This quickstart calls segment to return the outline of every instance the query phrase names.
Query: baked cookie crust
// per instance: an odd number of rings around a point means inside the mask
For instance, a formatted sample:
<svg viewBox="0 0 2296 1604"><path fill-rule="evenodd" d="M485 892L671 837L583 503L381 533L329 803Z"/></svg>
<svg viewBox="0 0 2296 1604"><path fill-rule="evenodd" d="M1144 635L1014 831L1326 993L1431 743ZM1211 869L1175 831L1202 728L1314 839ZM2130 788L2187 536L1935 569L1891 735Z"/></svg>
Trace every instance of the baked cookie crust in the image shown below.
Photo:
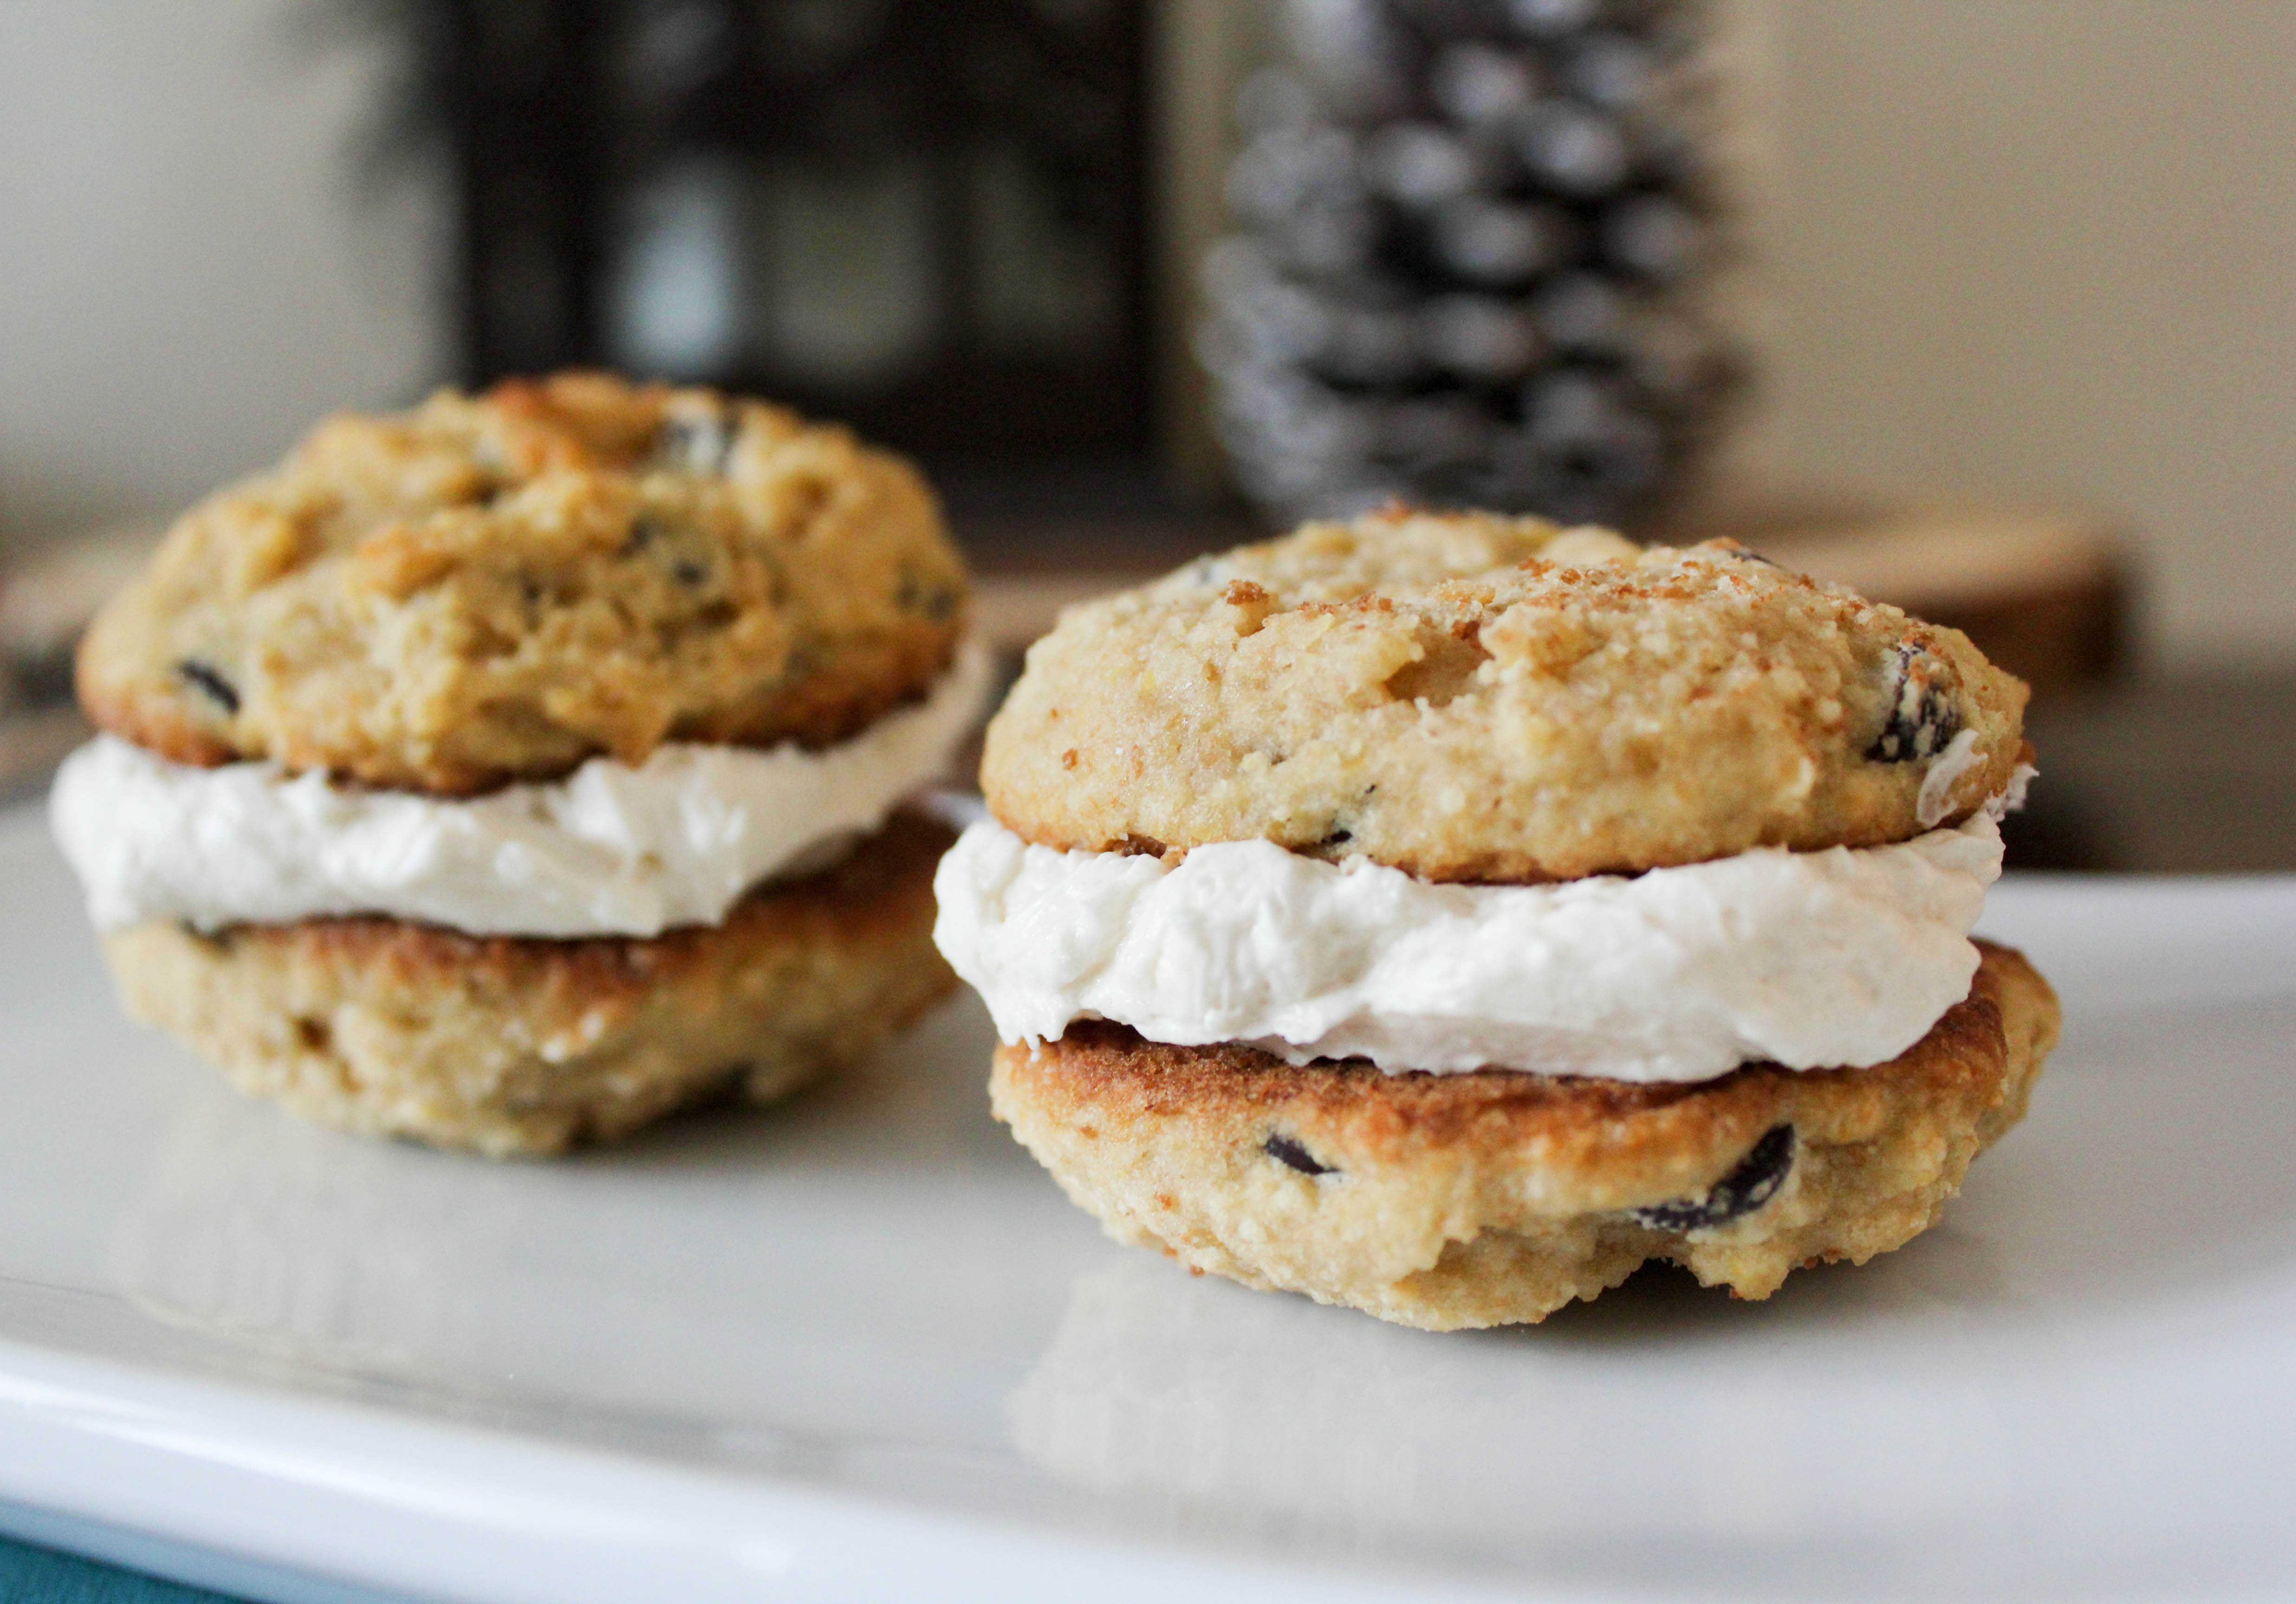
<svg viewBox="0 0 2296 1604"><path fill-rule="evenodd" d="M1900 1058L1874 1068L1800 1073L1759 1065L1700 1084L1644 1084L1505 1072L1392 1076L1351 1063L1293 1067L1250 1047L1169 1047L1108 1023L1077 1024L1057 1043L998 1048L990 1081L994 1109L1068 1192L1119 1240L1160 1248L1193 1268L1434 1330L1536 1322L1574 1299L1595 1297L1652 1258L1670 1260L1744 1298L1767 1297L1794 1268L1822 1261L1866 1262L1934 1224L1975 1156L2018 1121L2060 1026L2054 993L2020 953L1980 941L1981 963L1968 995Z"/></svg>
<svg viewBox="0 0 2296 1604"><path fill-rule="evenodd" d="M1606 533L1485 514L1414 514L1396 511L1346 524L1311 524L1288 537L1204 560L1150 585L1072 609L1029 653L1027 669L988 731L980 778L991 812L1025 839L1065 849L1180 852L1208 842L1263 838L1321 858L1360 854L1430 880L1528 882L1694 863L1768 845L1804 850L1890 844L1963 818L2008 785L2021 752L2025 685L1988 664L1964 635L1776 568L1728 541L1643 552ZM1923 795L1934 762L1959 739L1968 760Z"/></svg>
<svg viewBox="0 0 2296 1604"><path fill-rule="evenodd" d="M215 495L179 520L143 576L102 610L79 650L81 705L112 733L182 762L267 758L372 784L457 795L563 773L599 752L637 765L663 741L832 744L921 692L947 664L966 622L967 581L929 488L907 462L782 409L713 392L572 374L502 384L475 398L445 391L404 415L336 417L322 424L278 467Z"/></svg>
<svg viewBox="0 0 2296 1604"><path fill-rule="evenodd" d="M111 933L103 944L126 1008L217 1063L242 1093L276 1099L302 1117L365 1134L402 1136L496 1157L555 1152L579 1140L614 1137L677 1107L731 1088L767 1101L863 1054L953 989L955 979L931 945L933 865L955 837L941 822L903 812L830 871L754 890L718 926L683 928L650 939L480 937L375 916L233 927L209 937L160 921Z"/></svg>

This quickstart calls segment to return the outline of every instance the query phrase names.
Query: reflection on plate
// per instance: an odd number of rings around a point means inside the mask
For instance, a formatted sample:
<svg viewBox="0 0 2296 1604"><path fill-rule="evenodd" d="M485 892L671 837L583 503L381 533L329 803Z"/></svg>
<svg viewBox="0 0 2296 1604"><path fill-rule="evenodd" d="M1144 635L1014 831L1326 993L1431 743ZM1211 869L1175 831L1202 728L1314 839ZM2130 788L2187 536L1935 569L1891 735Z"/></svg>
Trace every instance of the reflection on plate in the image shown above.
<svg viewBox="0 0 2296 1604"><path fill-rule="evenodd" d="M772 1585L804 1597L1326 1600L1352 1577L1425 1598L1491 1583L1509 1596L2039 1597L2296 1592L2296 883L2004 885L1988 921L2032 953L2066 994L2068 1033L2026 1123L1981 1163L1943 1226L1892 1256L1797 1276L1767 1304L1741 1305L1660 1272L1530 1330L1437 1336L1202 1279L1103 1239L986 1112L987 1019L959 1001L865 1068L771 1110L713 1110L567 1161L497 1165L317 1130L229 1093L211 1073L117 1014L68 877L32 818L0 826L0 1494L440 1597L746 1599Z"/></svg>
<svg viewBox="0 0 2296 1604"><path fill-rule="evenodd" d="M2296 1322L2296 1071L2290 1047L2296 978L2259 969L2248 950L2230 959L2185 953L2194 1002L2175 1002L2175 960L2156 954L2140 982L2077 970L2068 978L2070 1031L2025 1125L1981 1162L1940 1228L1871 1264L1805 1271L1765 1305L1739 1304L1663 1268L1534 1328L1437 1337L1187 1275L1136 1254L1078 1280L1054 1343L1007 1404L1014 1446L1046 1470L1104 1494L1203 1510L1249 1530L1299 1529L1342 1552L1417 1551L1575 1580L1755 1589L1780 1580L1885 1594L2067 1585L2199 1587L2253 1583L2261 1534L2278 1531L2296 1454L2229 1402L2242 1395L2293 1404L2283 1330ZM2234 937L2296 952L2296 907L2284 896ZM2162 1354L2209 1367L2208 1408L2161 1371ZM2163 1487L2218 1483L2207 1540L2192 1537L2194 1508ZM2012 923L2037 922L2011 896ZM2078 906L2056 916L2093 930Z"/></svg>

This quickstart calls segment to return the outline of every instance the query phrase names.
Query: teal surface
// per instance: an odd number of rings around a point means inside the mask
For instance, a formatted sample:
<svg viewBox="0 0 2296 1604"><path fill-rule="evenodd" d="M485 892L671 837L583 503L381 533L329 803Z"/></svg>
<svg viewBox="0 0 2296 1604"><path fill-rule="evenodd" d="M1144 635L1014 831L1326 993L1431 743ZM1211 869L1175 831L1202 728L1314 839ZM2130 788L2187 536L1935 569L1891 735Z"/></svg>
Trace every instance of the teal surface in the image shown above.
<svg viewBox="0 0 2296 1604"><path fill-rule="evenodd" d="M224 1595L190 1588L51 1550L0 1538L0 1604L234 1604Z"/></svg>

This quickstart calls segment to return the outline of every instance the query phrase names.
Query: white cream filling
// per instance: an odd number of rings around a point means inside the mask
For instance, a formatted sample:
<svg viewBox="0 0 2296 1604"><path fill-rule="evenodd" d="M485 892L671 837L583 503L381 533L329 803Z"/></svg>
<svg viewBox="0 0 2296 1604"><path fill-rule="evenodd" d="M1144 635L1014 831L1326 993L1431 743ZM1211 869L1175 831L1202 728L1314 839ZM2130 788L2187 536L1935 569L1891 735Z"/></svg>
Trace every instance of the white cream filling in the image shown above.
<svg viewBox="0 0 2296 1604"><path fill-rule="evenodd" d="M1462 1072L1491 1067L1644 1081L1697 1081L1762 1060L1797 1068L1874 1065L1903 1052L1966 994L1980 957L1968 937L2002 863L1998 816L2006 798L1959 825L1885 847L1799 853L1763 848L1699 864L1547 885L1492 887L1434 884L1365 860L1325 863L1259 839L1198 847L1171 866L1154 856L1062 851L1028 844L991 820L971 825L939 868L937 943L960 975L980 992L1005 1042L1056 1040L1076 1019L1109 1019L1171 1044L1246 1042L1294 1062L1363 1056L1387 1071Z"/></svg>
<svg viewBox="0 0 2296 1604"><path fill-rule="evenodd" d="M988 651L969 643L922 702L890 713L849 741L825 749L666 744L638 767L595 757L560 782L517 784L477 798L450 798L338 785L319 771L291 775L271 762L242 762L209 769L173 763L119 739L102 735L66 760L50 792L51 827L85 887L92 919L104 929L164 917L206 930L237 922L283 922L330 914L378 913L482 934L561 937L656 934L673 926L715 923L759 880L824 864L857 835L876 829L898 802L935 781L975 721L991 675Z"/></svg>
<svg viewBox="0 0 2296 1604"><path fill-rule="evenodd" d="M1952 793L1964 775L1984 762L1975 730L1963 729L1931 760L1916 798L1916 821L1924 830L1935 827L1952 811Z"/></svg>

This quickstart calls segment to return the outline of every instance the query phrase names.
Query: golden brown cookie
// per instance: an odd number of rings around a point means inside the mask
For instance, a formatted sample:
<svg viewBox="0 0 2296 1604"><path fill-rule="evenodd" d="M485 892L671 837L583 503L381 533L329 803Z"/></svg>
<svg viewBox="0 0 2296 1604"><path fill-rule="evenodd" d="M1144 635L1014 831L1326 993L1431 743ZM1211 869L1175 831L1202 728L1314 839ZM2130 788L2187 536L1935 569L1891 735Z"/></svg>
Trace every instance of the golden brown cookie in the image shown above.
<svg viewBox="0 0 2296 1604"><path fill-rule="evenodd" d="M146 573L102 610L79 652L78 691L89 715L113 733L184 762L274 757L293 770L324 768L368 784L465 794L515 779L554 777L602 751L635 765L663 741L831 744L921 692L947 665L965 623L966 580L929 488L905 462L779 408L708 392L570 374L503 384L474 398L446 391L404 415L337 417L321 425L278 467L212 497L178 521Z"/></svg>
<svg viewBox="0 0 2296 1604"><path fill-rule="evenodd" d="M208 937L170 922L149 922L107 935L104 946L127 1008L217 1063L242 1093L275 1098L302 1117L365 1134L407 1136L494 1156L554 1152L580 1139L615 1136L678 1106L735 1085L766 1101L862 1054L954 988L954 978L931 945L933 865L954 837L942 823L902 813L831 871L754 890L718 926L682 928L651 939L478 937L380 917L234 927Z"/></svg>
<svg viewBox="0 0 2296 1604"><path fill-rule="evenodd" d="M1698 862L1766 845L1803 849L1893 843L1962 818L2007 785L2022 750L2023 683L1990 666L1964 635L1777 568L1727 541L1643 552L1598 530L1563 531L1538 520L1392 511L1343 524L1313 524L1287 537L1202 561L1146 586L1072 609L1029 653L1027 669L988 731L981 781L992 813L1028 840L1067 849L1179 851L1209 842L1263 838L1319 857L1362 855L1432 880L1538 881Z"/></svg>
<svg viewBox="0 0 2296 1604"><path fill-rule="evenodd" d="M1674 1261L1742 1297L1767 1297L1793 1268L1823 1260L1863 1261L1903 1244L1935 1222L1975 1156L2018 1120L2059 1028L2058 1003L2045 980L2015 951L1981 942L1982 962L1969 995L1897 1060L1868 1068L1800 1072L1754 1065L1715 1082L1659 1085L1504 1072L1392 1076L1354 1063L1293 1067L1253 1048L1157 1045L1117 1025L1080 1024L1045 1047L1000 1046L990 1083L995 1110L1069 1193L1119 1240L1160 1248L1193 1269L1357 1308L1404 1324L1442 1330L1537 1321L1575 1298L1596 1297L1652 1257Z"/></svg>

